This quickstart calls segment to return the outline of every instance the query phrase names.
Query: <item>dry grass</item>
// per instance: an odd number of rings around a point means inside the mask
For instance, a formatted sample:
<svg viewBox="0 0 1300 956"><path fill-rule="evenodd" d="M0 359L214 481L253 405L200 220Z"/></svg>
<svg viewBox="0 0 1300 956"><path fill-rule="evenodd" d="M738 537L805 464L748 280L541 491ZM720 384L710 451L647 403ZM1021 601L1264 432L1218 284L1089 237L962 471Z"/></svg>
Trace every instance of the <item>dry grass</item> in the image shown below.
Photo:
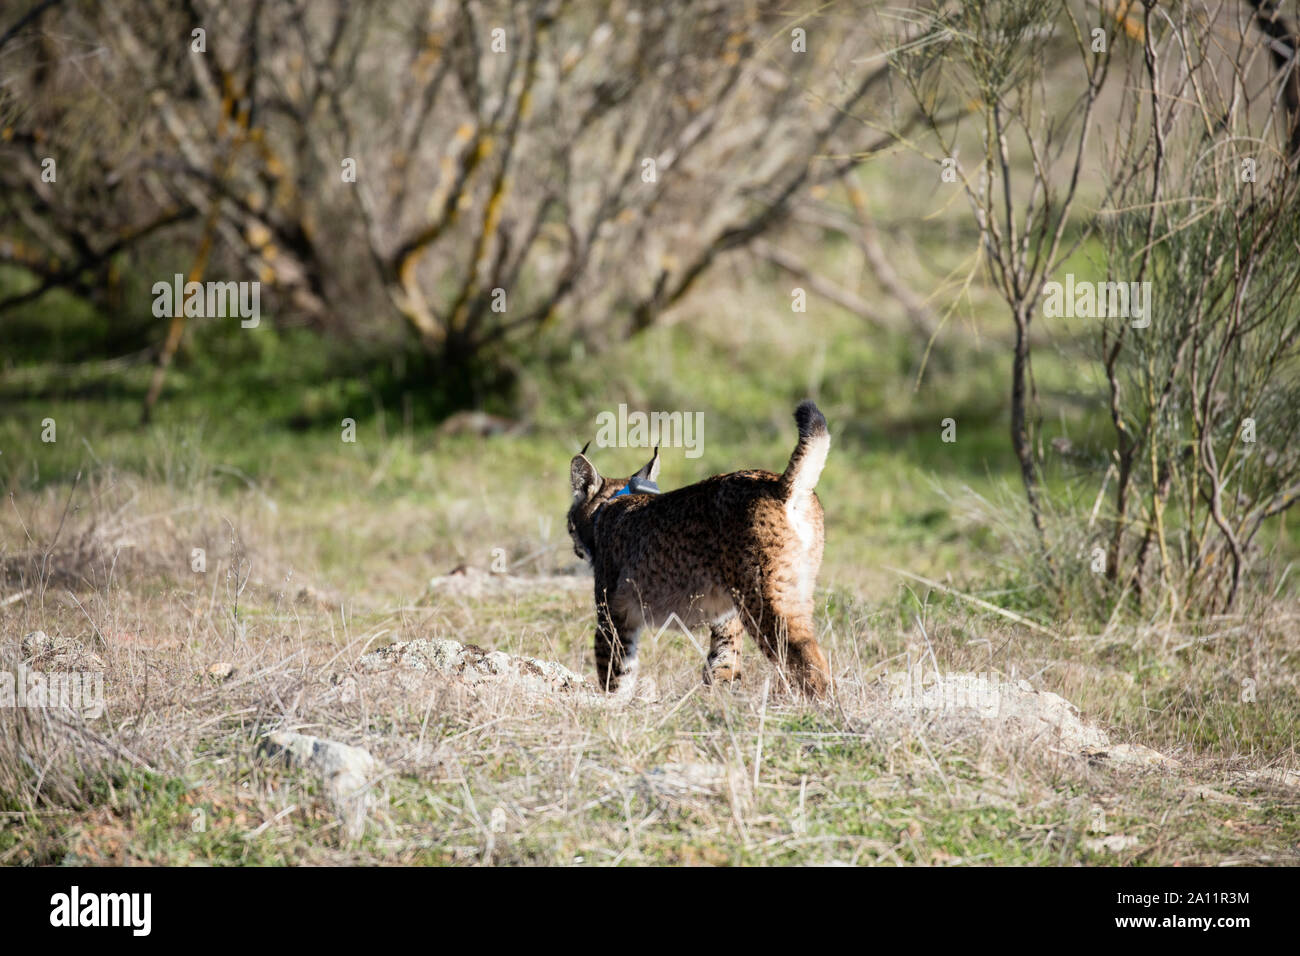
<svg viewBox="0 0 1300 956"><path fill-rule="evenodd" d="M98 720L33 708L0 710L0 858L9 863L505 863L1296 863L1300 790L1246 771L1295 767L1295 615L1264 608L1194 635L1156 626L1052 639L935 594L908 608L867 604L832 589L818 615L837 680L836 700L821 708L786 698L751 646L746 684L732 691L702 688L692 640L672 633L644 646L640 696L612 701L582 694L535 695L508 683L477 685L438 674L357 670L362 654L397 639L446 638L559 662L588 674L590 601L581 584L425 590L426 560L386 561L373 551L351 591L302 578L310 519L271 509L258 489L219 495L202 482L178 486L119 477L110 482L13 499L0 525L6 541L23 542L2 555L6 593L24 595L0 609L4 666L13 671L22 656L20 636L38 629L103 663L108 707ZM1179 767L1120 765L989 722L898 712L880 677L927 664L946 671L994 671L1064 695L1119 742L1134 739L1180 759ZM318 780L258 756L265 734L288 729L362 746L383 763L370 825L359 843L344 839ZM353 545L375 532L378 516L362 512L350 524ZM188 570L194 539L208 544L206 573ZM1113 853L1094 842L1104 834L1135 837L1135 844ZM1240 678L1255 679L1255 702L1240 701ZM229 677L211 674L216 664L234 665ZM539 563L554 572L559 551Z"/></svg>

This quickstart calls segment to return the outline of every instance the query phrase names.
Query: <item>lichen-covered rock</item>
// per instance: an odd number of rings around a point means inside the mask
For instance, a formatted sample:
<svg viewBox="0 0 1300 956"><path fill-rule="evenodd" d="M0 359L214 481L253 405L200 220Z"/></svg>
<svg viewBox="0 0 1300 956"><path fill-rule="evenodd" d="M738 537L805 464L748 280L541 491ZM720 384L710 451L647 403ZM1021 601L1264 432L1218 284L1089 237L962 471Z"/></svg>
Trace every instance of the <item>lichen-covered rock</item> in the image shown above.
<svg viewBox="0 0 1300 956"><path fill-rule="evenodd" d="M106 668L103 661L98 655L77 641L61 636L52 637L38 630L24 635L21 640L20 649L25 662L32 670L45 671L102 671Z"/></svg>
<svg viewBox="0 0 1300 956"><path fill-rule="evenodd" d="M360 670L370 672L388 669L398 666L408 669L424 671L435 671L450 675L458 672L462 658L464 646L455 641L438 639L419 639L411 641L394 643L366 654L357 662Z"/></svg>
<svg viewBox="0 0 1300 956"><path fill-rule="evenodd" d="M418 639L393 644L365 654L358 662L358 669L364 672L374 672L397 668L441 673L473 686L501 683L533 693L576 692L592 692L592 688L582 676L557 663L492 651L446 639Z"/></svg>

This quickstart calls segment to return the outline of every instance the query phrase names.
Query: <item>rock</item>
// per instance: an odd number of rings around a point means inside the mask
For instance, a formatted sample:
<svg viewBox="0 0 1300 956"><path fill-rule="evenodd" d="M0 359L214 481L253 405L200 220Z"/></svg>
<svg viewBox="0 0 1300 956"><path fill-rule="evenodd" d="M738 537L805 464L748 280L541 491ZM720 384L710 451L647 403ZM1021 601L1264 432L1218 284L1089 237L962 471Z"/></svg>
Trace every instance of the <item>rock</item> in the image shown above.
<svg viewBox="0 0 1300 956"><path fill-rule="evenodd" d="M358 662L359 670L370 672L387 669L397 666L409 669L435 671L450 675L457 673L464 649L462 644L449 640L417 639L409 642L397 642L363 655Z"/></svg>
<svg viewBox="0 0 1300 956"><path fill-rule="evenodd" d="M1060 749L1075 753L1094 762L1148 768L1174 769L1182 765L1176 759L1137 743L1112 744L1106 732L1082 719L1077 707L1057 694L1036 690L1026 681L1004 681L991 674L955 673L945 675L908 673L893 673L883 679L890 692L889 704L897 711L922 715L958 726L964 721L978 721L1037 742L1047 742Z"/></svg>
<svg viewBox="0 0 1300 956"><path fill-rule="evenodd" d="M1274 767L1251 771L1239 771L1229 775L1229 782L1238 785L1248 785L1269 784L1293 788L1300 787L1300 771Z"/></svg>
<svg viewBox="0 0 1300 956"><path fill-rule="evenodd" d="M33 670L69 672L103 671L105 667L103 660L96 654L74 640L62 637L52 637L39 630L23 635L20 644L21 652L26 662Z"/></svg>
<svg viewBox="0 0 1300 956"><path fill-rule="evenodd" d="M582 676L557 663L492 651L446 639L418 639L393 644L365 654L358 662L358 668L365 673L397 668L434 672L458 679L471 686L502 683L528 692L544 694L559 692L595 692Z"/></svg>
<svg viewBox="0 0 1300 956"><path fill-rule="evenodd" d="M429 590L440 595L464 598L481 598L544 592L561 593L591 593L592 581L589 571L582 574L519 575L505 573L494 573L470 566L460 565L447 574L433 577L429 582Z"/></svg>
<svg viewBox="0 0 1300 956"><path fill-rule="evenodd" d="M38 630L24 635L21 640L21 651L26 658L34 658L52 649L54 642L45 632Z"/></svg>
<svg viewBox="0 0 1300 956"><path fill-rule="evenodd" d="M1135 836L1116 834L1097 838L1083 838L1082 843L1083 848L1091 852L1098 853L1108 852L1115 853L1137 846L1139 842Z"/></svg>
<svg viewBox="0 0 1300 956"><path fill-rule="evenodd" d="M381 772L381 765L364 749L313 736L289 732L275 732L263 742L262 750L269 756L282 758L287 765L310 770L318 774L324 785L326 797L339 818L346 838L355 842L363 835L367 816L374 803L373 785Z"/></svg>
<svg viewBox="0 0 1300 956"><path fill-rule="evenodd" d="M1112 745L1096 749L1084 749L1083 754L1093 760L1108 760L1116 763L1140 766L1172 768L1180 766L1179 761L1143 745L1131 743Z"/></svg>
<svg viewBox="0 0 1300 956"><path fill-rule="evenodd" d="M205 673L211 678L219 682L227 680L235 674L235 666L229 662L215 662L207 667Z"/></svg>
<svg viewBox="0 0 1300 956"><path fill-rule="evenodd" d="M1059 746L1078 751L1086 749L1105 750L1111 744L1103 731L1083 721L1074 705L1054 693L1036 690L1026 681L1003 681L990 674L955 673L942 675L897 673L886 676L884 680L890 691L890 702L896 709L940 717L971 718L1000 725L1003 729L1031 738L1047 737Z"/></svg>

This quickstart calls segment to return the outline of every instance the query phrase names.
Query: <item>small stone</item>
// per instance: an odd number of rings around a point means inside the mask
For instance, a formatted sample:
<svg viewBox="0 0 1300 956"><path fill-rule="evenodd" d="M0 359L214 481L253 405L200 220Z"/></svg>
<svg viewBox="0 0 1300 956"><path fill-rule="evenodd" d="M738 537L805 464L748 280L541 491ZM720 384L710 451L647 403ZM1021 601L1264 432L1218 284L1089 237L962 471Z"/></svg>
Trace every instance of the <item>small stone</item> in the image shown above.
<svg viewBox="0 0 1300 956"><path fill-rule="evenodd" d="M231 662L215 662L207 667L206 671L207 675L217 681L226 681L234 675L236 668Z"/></svg>
<svg viewBox="0 0 1300 956"><path fill-rule="evenodd" d="M1096 853L1117 853L1138 845L1138 839L1133 836L1117 834L1098 838L1085 838L1082 842L1084 849Z"/></svg>
<svg viewBox="0 0 1300 956"><path fill-rule="evenodd" d="M21 650L24 656L28 658L38 657L54 648L54 641L46 635L44 631L37 630L24 635L21 641Z"/></svg>

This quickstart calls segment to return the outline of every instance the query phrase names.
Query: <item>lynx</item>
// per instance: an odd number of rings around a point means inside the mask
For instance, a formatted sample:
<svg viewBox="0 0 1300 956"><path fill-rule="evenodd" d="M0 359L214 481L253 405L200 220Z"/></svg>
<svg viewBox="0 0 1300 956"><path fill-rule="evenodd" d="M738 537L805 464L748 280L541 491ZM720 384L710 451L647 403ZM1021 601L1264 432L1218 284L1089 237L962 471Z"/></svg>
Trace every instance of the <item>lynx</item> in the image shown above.
<svg viewBox="0 0 1300 956"><path fill-rule="evenodd" d="M823 510L814 488L825 465L830 441L825 419L813 402L803 401L794 412L800 438L783 474L752 470L720 475L661 495L654 484L660 468L658 447L646 465L628 479L603 478L583 452L572 458L570 472L573 497L567 525L577 556L590 562L594 570L596 611L595 654L598 683L611 692L636 668L638 638L643 628L661 628L675 614L686 628L709 624L712 640L702 676L707 684L740 680L742 634L747 631L796 691L821 698L829 687L829 669L813 629L813 592L824 552Z"/></svg>

